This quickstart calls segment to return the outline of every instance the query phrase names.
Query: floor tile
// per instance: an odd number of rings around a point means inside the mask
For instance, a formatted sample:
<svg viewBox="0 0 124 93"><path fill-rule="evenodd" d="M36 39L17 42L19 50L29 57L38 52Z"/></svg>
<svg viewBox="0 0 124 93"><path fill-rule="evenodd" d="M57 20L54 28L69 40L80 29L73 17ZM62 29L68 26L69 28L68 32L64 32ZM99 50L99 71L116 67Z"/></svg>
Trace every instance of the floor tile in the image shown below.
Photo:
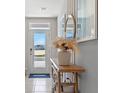
<svg viewBox="0 0 124 93"><path fill-rule="evenodd" d="M52 90L52 85L51 78L30 78L26 77L25 82L25 93L53 93L51 92Z"/></svg>

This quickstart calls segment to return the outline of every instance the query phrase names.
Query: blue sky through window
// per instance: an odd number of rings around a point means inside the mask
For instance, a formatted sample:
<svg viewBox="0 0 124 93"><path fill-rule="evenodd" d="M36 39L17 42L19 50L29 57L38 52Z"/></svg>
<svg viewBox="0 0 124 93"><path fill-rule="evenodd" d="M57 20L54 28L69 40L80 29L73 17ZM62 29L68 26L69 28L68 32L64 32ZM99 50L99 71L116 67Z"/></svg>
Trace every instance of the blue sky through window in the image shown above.
<svg viewBox="0 0 124 93"><path fill-rule="evenodd" d="M45 40L46 42L45 38L46 40L46 36L45 32L35 32L34 35L34 45L45 45Z"/></svg>
<svg viewBox="0 0 124 93"><path fill-rule="evenodd" d="M66 35L67 38L72 38L73 36L73 32L69 32L69 30Z"/></svg>

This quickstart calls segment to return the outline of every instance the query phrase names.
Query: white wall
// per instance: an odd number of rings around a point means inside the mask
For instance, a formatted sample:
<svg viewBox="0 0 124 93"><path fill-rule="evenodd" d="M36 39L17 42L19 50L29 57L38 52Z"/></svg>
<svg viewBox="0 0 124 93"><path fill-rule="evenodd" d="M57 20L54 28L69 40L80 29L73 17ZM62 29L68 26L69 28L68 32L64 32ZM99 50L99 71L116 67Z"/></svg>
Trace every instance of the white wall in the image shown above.
<svg viewBox="0 0 124 93"><path fill-rule="evenodd" d="M80 74L79 79L80 77L79 85L80 93L98 93L98 40L92 40L90 41L84 42L79 44L80 51L79 55L76 55L76 64L77 64L81 66L85 67L86 71L85 73Z"/></svg>

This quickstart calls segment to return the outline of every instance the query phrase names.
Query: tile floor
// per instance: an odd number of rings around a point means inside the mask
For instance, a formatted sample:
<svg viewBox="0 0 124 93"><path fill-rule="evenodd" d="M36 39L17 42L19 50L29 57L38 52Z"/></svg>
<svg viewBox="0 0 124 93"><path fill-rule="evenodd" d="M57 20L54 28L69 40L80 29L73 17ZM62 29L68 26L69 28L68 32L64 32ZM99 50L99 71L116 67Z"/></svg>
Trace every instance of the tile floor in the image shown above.
<svg viewBox="0 0 124 93"><path fill-rule="evenodd" d="M25 93L52 93L52 83L51 78L30 78L26 77L25 80Z"/></svg>

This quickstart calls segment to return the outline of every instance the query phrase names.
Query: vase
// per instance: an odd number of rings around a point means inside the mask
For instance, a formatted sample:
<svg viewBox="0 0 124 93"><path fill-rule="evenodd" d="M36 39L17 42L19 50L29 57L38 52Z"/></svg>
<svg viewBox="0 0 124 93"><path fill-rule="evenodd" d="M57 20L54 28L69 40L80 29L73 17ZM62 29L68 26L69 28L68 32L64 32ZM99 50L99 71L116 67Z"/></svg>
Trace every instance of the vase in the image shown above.
<svg viewBox="0 0 124 93"><path fill-rule="evenodd" d="M63 51L59 51L58 54L58 64L61 65L70 65L71 56L71 52L70 51L66 51L62 50Z"/></svg>

